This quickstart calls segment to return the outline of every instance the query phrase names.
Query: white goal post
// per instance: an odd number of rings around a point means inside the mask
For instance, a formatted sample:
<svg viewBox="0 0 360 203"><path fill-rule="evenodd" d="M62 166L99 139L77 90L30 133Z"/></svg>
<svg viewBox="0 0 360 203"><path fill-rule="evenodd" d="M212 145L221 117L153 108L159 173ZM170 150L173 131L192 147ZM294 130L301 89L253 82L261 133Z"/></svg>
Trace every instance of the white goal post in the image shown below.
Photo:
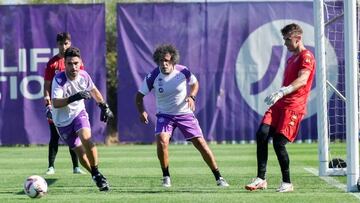
<svg viewBox="0 0 360 203"><path fill-rule="evenodd" d="M345 83L345 95L343 96L334 89L335 94L340 94L345 103L346 149L347 156L346 161L347 165L346 170L340 169L332 169L328 168L329 158L328 150L329 146L328 100L327 91L328 88L334 88L327 80L326 75L326 60L325 37L326 39L324 16L324 3L330 1L320 0L314 0L314 16L315 38L315 54L317 62L316 82L317 94L317 120L318 138L319 160L319 176L338 175L345 172L347 176L347 192L358 191L357 186L357 181L359 177L359 151L358 147L359 143L359 126L358 79L359 70L358 59L358 45L359 47L357 20L357 4L356 0L332 1L333 2L340 2L343 6L343 21L344 45Z"/></svg>

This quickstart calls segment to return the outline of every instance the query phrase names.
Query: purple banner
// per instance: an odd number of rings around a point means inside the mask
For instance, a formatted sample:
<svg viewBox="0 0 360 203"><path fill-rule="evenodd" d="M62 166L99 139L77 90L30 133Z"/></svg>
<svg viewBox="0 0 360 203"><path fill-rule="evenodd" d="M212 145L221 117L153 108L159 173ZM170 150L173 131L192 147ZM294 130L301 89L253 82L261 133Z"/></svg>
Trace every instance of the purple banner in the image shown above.
<svg viewBox="0 0 360 203"><path fill-rule="evenodd" d="M254 140L257 128L267 107L263 102L265 97L281 87L285 61L290 54L284 45L280 30L286 24L294 22L300 24L304 30L304 42L306 47L314 51L314 35L312 2L252 2L224 3L193 3L117 4L118 18L118 76L119 80L118 95L118 128L121 142L154 142L155 106L155 99L153 93L145 97L145 106L151 117L150 122L147 126L140 123L134 103L134 97L145 75L156 66L152 59L153 50L160 43L171 43L177 46L180 52L180 63L188 67L197 77L200 83L200 90L196 101L197 107L196 114L207 140L212 141L220 141L238 142ZM303 122L297 140L317 139L315 88L315 84L309 100L307 116ZM182 135L177 130L173 137L173 141L184 140Z"/></svg>
<svg viewBox="0 0 360 203"><path fill-rule="evenodd" d="M55 5L33 5L11 6L0 6L0 76L0 145L23 144L48 144L50 136L49 127L46 118L43 97L43 77L46 64L49 59L58 52L56 44L56 33L66 31L71 33L73 45L80 48L86 71L90 74L94 82L106 98L105 34L105 4L94 4L90 5L82 4ZM93 100L86 103L92 127L93 139L99 143L104 140L105 124L101 123L99 119L100 111Z"/></svg>

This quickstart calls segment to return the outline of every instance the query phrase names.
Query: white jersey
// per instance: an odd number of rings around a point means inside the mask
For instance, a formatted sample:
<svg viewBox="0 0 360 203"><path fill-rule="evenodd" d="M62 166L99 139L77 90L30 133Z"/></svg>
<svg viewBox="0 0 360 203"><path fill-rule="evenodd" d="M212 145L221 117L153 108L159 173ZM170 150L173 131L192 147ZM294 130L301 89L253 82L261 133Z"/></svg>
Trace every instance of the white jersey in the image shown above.
<svg viewBox="0 0 360 203"><path fill-rule="evenodd" d="M153 88L155 93L157 113L175 115L180 115L189 113L193 113L188 104L185 100L187 96L187 84L191 85L197 82L196 77L191 73L187 67L180 65L175 65L173 71L168 75L161 73L159 67L155 69L150 73L146 76L139 90L139 92L145 95L149 93Z"/></svg>
<svg viewBox="0 0 360 203"><path fill-rule="evenodd" d="M56 98L58 99L67 98L81 91L90 91L95 88L95 86L92 80L86 71L80 69L78 76L73 80L69 80L64 72L58 73L54 78L52 82L52 93L51 98L55 99ZM52 108L52 115L54 124L58 127L62 127L70 125L74 118L83 110L85 110L85 105L83 100L79 100L71 103L63 107L59 108Z"/></svg>

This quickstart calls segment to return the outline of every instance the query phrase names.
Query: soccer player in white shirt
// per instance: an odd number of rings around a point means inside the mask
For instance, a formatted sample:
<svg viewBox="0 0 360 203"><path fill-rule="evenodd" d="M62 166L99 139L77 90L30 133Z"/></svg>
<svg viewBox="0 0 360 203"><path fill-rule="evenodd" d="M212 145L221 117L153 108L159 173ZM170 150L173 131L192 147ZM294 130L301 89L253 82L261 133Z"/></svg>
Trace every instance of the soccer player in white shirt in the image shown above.
<svg viewBox="0 0 360 203"><path fill-rule="evenodd" d="M101 109L101 113L100 120L106 122L109 118L113 117L113 114L104 100L101 94L94 84L91 78L86 71L80 69L82 62L79 48L71 47L65 51L65 71L60 73L55 76L52 82L52 93L53 117L54 125L58 128L60 137L73 149L79 158L80 163L91 173L93 179L100 191L109 191L109 185L106 178L98 171L98 155L97 148L91 140L91 129L87 112L86 111L84 103L84 99L90 99L92 96L96 101Z"/></svg>
<svg viewBox="0 0 360 203"><path fill-rule="evenodd" d="M187 67L177 64L179 60L179 54L177 49L173 45L165 44L157 47L153 55L153 60L158 66L150 73L145 78L136 96L136 106L139 113L141 122L148 124L148 115L143 104L143 97L149 93L153 88L155 93L157 112L157 120L155 132L157 143L157 153L163 174L162 184L165 188L171 186L169 167L168 147L171 135L176 127L182 132L186 140L191 141L201 154L204 160L212 171L215 177L217 185L223 187L229 186L225 179L221 176L214 156L204 139L202 131L194 114L195 108L195 103L196 95L199 89L199 85L195 76L191 73ZM190 87L190 91L187 95L187 83Z"/></svg>

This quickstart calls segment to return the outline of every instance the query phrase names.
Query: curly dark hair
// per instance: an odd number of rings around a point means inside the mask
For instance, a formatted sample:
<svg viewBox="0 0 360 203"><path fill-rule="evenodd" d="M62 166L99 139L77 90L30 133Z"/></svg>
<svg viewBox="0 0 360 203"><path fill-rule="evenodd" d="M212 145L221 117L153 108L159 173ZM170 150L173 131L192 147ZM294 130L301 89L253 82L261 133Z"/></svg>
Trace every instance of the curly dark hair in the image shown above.
<svg viewBox="0 0 360 203"><path fill-rule="evenodd" d="M64 56L65 60L67 57L77 57L81 58L80 49L76 47L68 47L70 48L66 49Z"/></svg>
<svg viewBox="0 0 360 203"><path fill-rule="evenodd" d="M301 27L297 24L293 23L291 24L289 24L282 28L281 31L282 35L284 36L290 33L292 34L301 35L302 35L303 31Z"/></svg>
<svg viewBox="0 0 360 203"><path fill-rule="evenodd" d="M177 64L179 61L180 57L179 52L174 45L170 44L161 44L163 45L159 45L155 50L153 55L153 59L156 64L159 65L161 61L165 56L168 52L171 56L171 60L172 64Z"/></svg>

